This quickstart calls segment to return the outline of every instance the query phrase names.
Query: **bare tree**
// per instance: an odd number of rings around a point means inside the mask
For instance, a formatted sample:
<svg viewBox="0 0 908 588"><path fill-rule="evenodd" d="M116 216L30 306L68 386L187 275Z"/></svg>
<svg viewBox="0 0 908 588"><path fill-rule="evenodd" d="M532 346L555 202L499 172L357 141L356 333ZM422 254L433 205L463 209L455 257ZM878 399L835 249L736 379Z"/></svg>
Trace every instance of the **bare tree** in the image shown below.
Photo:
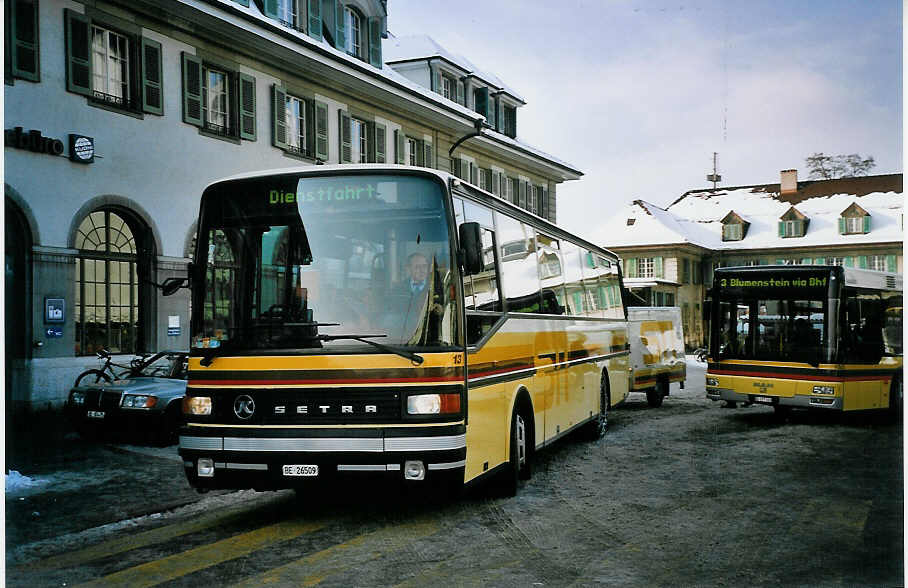
<svg viewBox="0 0 908 588"><path fill-rule="evenodd" d="M865 176L876 165L872 155L864 159L858 154L832 156L819 152L809 156L805 160L809 173L809 179L832 179L848 177Z"/></svg>

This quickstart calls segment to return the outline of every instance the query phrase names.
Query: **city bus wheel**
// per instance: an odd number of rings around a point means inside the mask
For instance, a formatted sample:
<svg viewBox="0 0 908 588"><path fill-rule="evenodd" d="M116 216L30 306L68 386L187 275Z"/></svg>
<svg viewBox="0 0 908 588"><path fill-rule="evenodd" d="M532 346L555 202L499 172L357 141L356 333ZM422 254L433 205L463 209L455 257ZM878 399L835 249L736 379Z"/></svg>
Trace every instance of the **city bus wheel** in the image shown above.
<svg viewBox="0 0 908 588"><path fill-rule="evenodd" d="M892 380L889 397L889 411L891 418L897 422L901 420L903 416L903 379L899 376L897 376Z"/></svg>
<svg viewBox="0 0 908 588"><path fill-rule="evenodd" d="M773 406L775 419L780 422L786 420L789 416L791 412L791 407L777 404Z"/></svg>

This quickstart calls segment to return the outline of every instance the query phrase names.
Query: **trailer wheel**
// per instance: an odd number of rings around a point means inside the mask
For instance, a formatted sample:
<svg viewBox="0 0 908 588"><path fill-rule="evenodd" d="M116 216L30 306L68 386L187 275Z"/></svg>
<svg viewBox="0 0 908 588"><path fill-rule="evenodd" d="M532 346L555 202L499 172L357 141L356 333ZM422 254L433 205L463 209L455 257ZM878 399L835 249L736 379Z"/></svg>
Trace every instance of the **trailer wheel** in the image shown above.
<svg viewBox="0 0 908 588"><path fill-rule="evenodd" d="M647 391L647 400L650 407L657 408L662 405L664 397L669 394L669 382L665 379L660 379L656 387Z"/></svg>

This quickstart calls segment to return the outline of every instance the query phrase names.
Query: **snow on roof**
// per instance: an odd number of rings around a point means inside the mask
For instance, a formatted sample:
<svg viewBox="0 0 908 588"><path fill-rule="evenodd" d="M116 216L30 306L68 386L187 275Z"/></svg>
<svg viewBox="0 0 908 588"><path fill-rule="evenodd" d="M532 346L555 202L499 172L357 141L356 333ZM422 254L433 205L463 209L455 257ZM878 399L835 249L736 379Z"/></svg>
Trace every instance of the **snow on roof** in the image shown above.
<svg viewBox="0 0 908 588"><path fill-rule="evenodd" d="M497 75L479 68L464 56L450 52L428 35L413 35L391 38L383 42L383 55L386 63L390 64L403 61L409 61L439 57L445 59L461 69L467 74L471 74L492 86L503 90L521 102L525 104L525 100L502 81Z"/></svg>
<svg viewBox="0 0 908 588"><path fill-rule="evenodd" d="M901 192L874 192L860 196L846 193L808 198L797 203L796 208L810 220L804 237L781 238L778 234L778 221L793 205L779 198L779 194L760 186L714 191L690 192L665 209L638 200L627 206L600 229L599 234L610 236L604 245L609 248L690 243L714 250L745 250L810 246L824 246L899 242L903 241L902 218L904 198ZM839 233L838 218L854 202L870 214L870 233L843 235ZM732 209L750 224L744 240L722 242L722 220ZM627 224L629 218L635 219L632 225Z"/></svg>

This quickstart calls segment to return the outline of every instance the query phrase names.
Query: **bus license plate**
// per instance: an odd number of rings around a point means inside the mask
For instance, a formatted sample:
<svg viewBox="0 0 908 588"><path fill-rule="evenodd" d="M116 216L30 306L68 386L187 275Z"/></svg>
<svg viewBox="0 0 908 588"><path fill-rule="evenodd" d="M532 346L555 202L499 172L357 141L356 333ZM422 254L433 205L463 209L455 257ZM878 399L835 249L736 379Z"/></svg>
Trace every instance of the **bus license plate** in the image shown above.
<svg viewBox="0 0 908 588"><path fill-rule="evenodd" d="M759 403L770 404L774 403L771 397L761 396L755 396L754 398L754 402Z"/></svg>
<svg viewBox="0 0 908 588"><path fill-rule="evenodd" d="M86 412L88 418L103 419L105 416L105 412L101 411L87 411L87 414Z"/></svg>
<svg viewBox="0 0 908 588"><path fill-rule="evenodd" d="M283 476L298 476L311 477L318 476L318 465L297 465L283 465Z"/></svg>

